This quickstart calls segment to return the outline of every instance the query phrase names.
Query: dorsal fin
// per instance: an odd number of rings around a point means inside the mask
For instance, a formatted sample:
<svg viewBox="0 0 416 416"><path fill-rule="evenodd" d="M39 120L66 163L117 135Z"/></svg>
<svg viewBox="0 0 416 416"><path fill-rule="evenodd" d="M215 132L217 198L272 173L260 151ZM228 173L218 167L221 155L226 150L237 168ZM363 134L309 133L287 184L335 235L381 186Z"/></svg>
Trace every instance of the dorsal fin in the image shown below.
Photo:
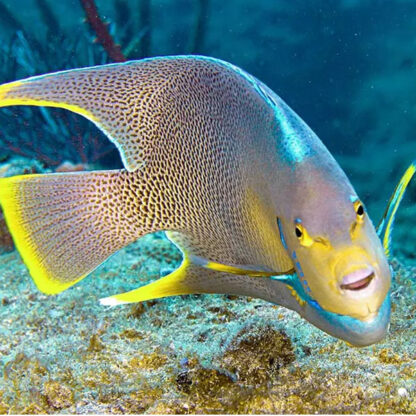
<svg viewBox="0 0 416 416"><path fill-rule="evenodd" d="M0 85L0 107L15 105L26 105L56 107L66 109L81 115L93 122L116 146L120 153L125 168L129 171L135 171L151 157L151 151L160 141L167 139L166 125L176 129L181 125L178 108L181 96L189 96L199 91L190 91L190 84L204 84L205 94L219 94L220 88L210 85L217 73L235 71L235 67L212 58L193 56L174 56L147 59L57 72ZM224 97L218 96L219 102ZM197 81L195 73L199 76Z"/></svg>
<svg viewBox="0 0 416 416"><path fill-rule="evenodd" d="M377 228L377 233L382 241L383 247L386 254L389 257L391 253L391 237L396 213L409 183L416 171L416 161L413 161L407 169L397 185L388 203L383 216Z"/></svg>

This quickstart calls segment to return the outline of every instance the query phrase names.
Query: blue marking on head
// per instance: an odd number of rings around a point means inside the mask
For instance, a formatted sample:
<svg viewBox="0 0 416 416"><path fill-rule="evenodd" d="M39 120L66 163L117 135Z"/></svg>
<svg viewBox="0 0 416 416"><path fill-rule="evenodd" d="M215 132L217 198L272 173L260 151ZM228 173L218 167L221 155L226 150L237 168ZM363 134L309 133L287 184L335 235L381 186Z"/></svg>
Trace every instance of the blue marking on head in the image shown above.
<svg viewBox="0 0 416 416"><path fill-rule="evenodd" d="M296 259L297 258L296 251L293 251L292 254L293 259Z"/></svg>
<svg viewBox="0 0 416 416"><path fill-rule="evenodd" d="M349 341L356 345L368 345L374 342L369 340L370 337L379 332L384 333L384 329L387 327L390 320L391 306L390 293L388 293L377 314L371 321L363 321L347 315L341 315L324 310L318 305L310 304L315 310L320 321L326 322L330 327L335 328L337 333L336 336Z"/></svg>
<svg viewBox="0 0 416 416"><path fill-rule="evenodd" d="M318 310L323 310L323 309L319 304L318 302L314 300L310 300L309 303L312 306Z"/></svg>
<svg viewBox="0 0 416 416"><path fill-rule="evenodd" d="M293 287L294 283L297 279L297 277L296 273L292 273L294 274L282 275L270 276L270 279L276 281L286 284L291 285L289 286Z"/></svg>
<svg viewBox="0 0 416 416"><path fill-rule="evenodd" d="M302 162L305 158L315 154L306 139L312 139L315 135L312 131L295 112L288 107L286 103L271 90L258 80L256 80L257 86L256 90L261 95L274 111L275 117L277 124L278 145L276 150L282 155L283 159L291 165Z"/></svg>
<svg viewBox="0 0 416 416"><path fill-rule="evenodd" d="M355 202L359 199L358 197L354 195L350 195L349 200L350 198L350 202L354 203Z"/></svg>
<svg viewBox="0 0 416 416"><path fill-rule="evenodd" d="M285 249L288 249L284 236L280 220L281 219L277 218L277 222L280 236L281 240L282 243Z"/></svg>

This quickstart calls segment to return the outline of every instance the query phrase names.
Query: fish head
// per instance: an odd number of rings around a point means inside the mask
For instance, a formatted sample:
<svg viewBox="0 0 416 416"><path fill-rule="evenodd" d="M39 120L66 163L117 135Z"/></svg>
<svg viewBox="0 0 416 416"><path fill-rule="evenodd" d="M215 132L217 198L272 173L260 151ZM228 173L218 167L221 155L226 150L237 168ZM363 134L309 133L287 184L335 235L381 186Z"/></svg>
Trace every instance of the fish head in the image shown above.
<svg viewBox="0 0 416 416"><path fill-rule="evenodd" d="M386 332L390 310L387 299L391 281L391 271L380 240L364 206L349 183L339 185L312 177L314 185L302 194L295 197L296 203L291 206L296 207L281 220L280 231L285 241L286 248L292 259L297 278L296 284L292 284L302 302L306 303L302 316L307 309L309 315L315 314L313 320L322 319L326 322L312 322L329 333L337 332L330 325L335 324L340 325L335 316L345 316L343 325L346 332L348 325L360 329L360 338L367 328L375 328L379 334ZM354 344L354 337L348 340Z"/></svg>

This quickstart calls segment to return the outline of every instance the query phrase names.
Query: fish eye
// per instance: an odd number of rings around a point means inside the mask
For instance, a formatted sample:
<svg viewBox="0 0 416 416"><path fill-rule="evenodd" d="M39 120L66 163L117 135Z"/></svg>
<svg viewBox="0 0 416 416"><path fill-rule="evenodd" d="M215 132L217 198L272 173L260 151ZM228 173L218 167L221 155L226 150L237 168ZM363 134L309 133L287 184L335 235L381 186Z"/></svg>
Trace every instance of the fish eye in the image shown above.
<svg viewBox="0 0 416 416"><path fill-rule="evenodd" d="M363 204L359 201L358 200L354 203L354 207L357 217L357 219L362 222L365 214L365 210Z"/></svg>
<svg viewBox="0 0 416 416"><path fill-rule="evenodd" d="M302 223L301 225L301 220L296 218L295 223L295 229L294 231L297 238L299 242L302 246L308 247L312 245L314 241L308 233Z"/></svg>

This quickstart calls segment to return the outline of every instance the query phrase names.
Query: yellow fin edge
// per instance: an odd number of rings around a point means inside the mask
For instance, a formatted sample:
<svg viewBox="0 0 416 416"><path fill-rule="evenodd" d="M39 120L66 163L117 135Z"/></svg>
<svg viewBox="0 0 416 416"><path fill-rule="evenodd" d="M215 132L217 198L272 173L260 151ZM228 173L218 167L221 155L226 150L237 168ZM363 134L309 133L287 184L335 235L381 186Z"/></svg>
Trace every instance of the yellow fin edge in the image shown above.
<svg viewBox="0 0 416 416"><path fill-rule="evenodd" d="M412 162L405 172L396 187L387 205L387 207L380 223L377 228L377 232L381 234L382 242L383 246L386 256L390 256L391 252L391 235L393 227L395 216L402 199L409 183L414 175L416 171L416 166L415 162ZM387 222L385 225L385 220Z"/></svg>
<svg viewBox="0 0 416 416"><path fill-rule="evenodd" d="M186 256L179 268L168 275L146 285L128 292L123 293L100 299L100 304L108 306L114 306L122 304L140 302L148 300L173 296L191 294L196 292L191 287L185 284L187 270L190 263Z"/></svg>
<svg viewBox="0 0 416 416"><path fill-rule="evenodd" d="M27 83L31 83L30 79L27 81L17 81L0 85L0 107L12 106L15 105L27 105L38 106L53 107L65 109L81 115L93 122L98 124L98 119L89 111L76 105L55 101L36 99L28 97L14 97L12 93L15 91L18 91L19 87Z"/></svg>
<svg viewBox="0 0 416 416"><path fill-rule="evenodd" d="M283 275L292 274L296 270L293 268L284 272L267 271L261 270L251 266L236 266L228 265L204 259L200 257L196 256L190 256L192 263L196 264L201 267L215 271L222 272L230 274L245 275L253 277L267 277Z"/></svg>
<svg viewBox="0 0 416 416"><path fill-rule="evenodd" d="M259 271L255 270L247 269L240 267L233 266L215 262L213 261L207 261L207 263L203 265L203 267L220 272L231 273L229 274L247 275L255 277L267 277L272 276L277 274L274 272Z"/></svg>
<svg viewBox="0 0 416 416"><path fill-rule="evenodd" d="M2 106L6 106L11 104L3 104L7 101L7 94L12 91L16 89L18 86L22 85L22 81L17 81L13 82L7 83L0 85L0 105Z"/></svg>
<svg viewBox="0 0 416 416"><path fill-rule="evenodd" d="M6 223L11 234L16 247L20 254L26 266L38 289L42 292L49 295L56 294L63 291L76 283L85 277L85 275L74 281L64 283L49 275L40 258L35 245L31 239L30 227L30 223L25 224L20 213L24 210L24 206L19 208L17 194L18 184L23 181L31 180L42 175L35 174L33 175L22 175L9 178L4 178L0 179L0 204L3 210Z"/></svg>

